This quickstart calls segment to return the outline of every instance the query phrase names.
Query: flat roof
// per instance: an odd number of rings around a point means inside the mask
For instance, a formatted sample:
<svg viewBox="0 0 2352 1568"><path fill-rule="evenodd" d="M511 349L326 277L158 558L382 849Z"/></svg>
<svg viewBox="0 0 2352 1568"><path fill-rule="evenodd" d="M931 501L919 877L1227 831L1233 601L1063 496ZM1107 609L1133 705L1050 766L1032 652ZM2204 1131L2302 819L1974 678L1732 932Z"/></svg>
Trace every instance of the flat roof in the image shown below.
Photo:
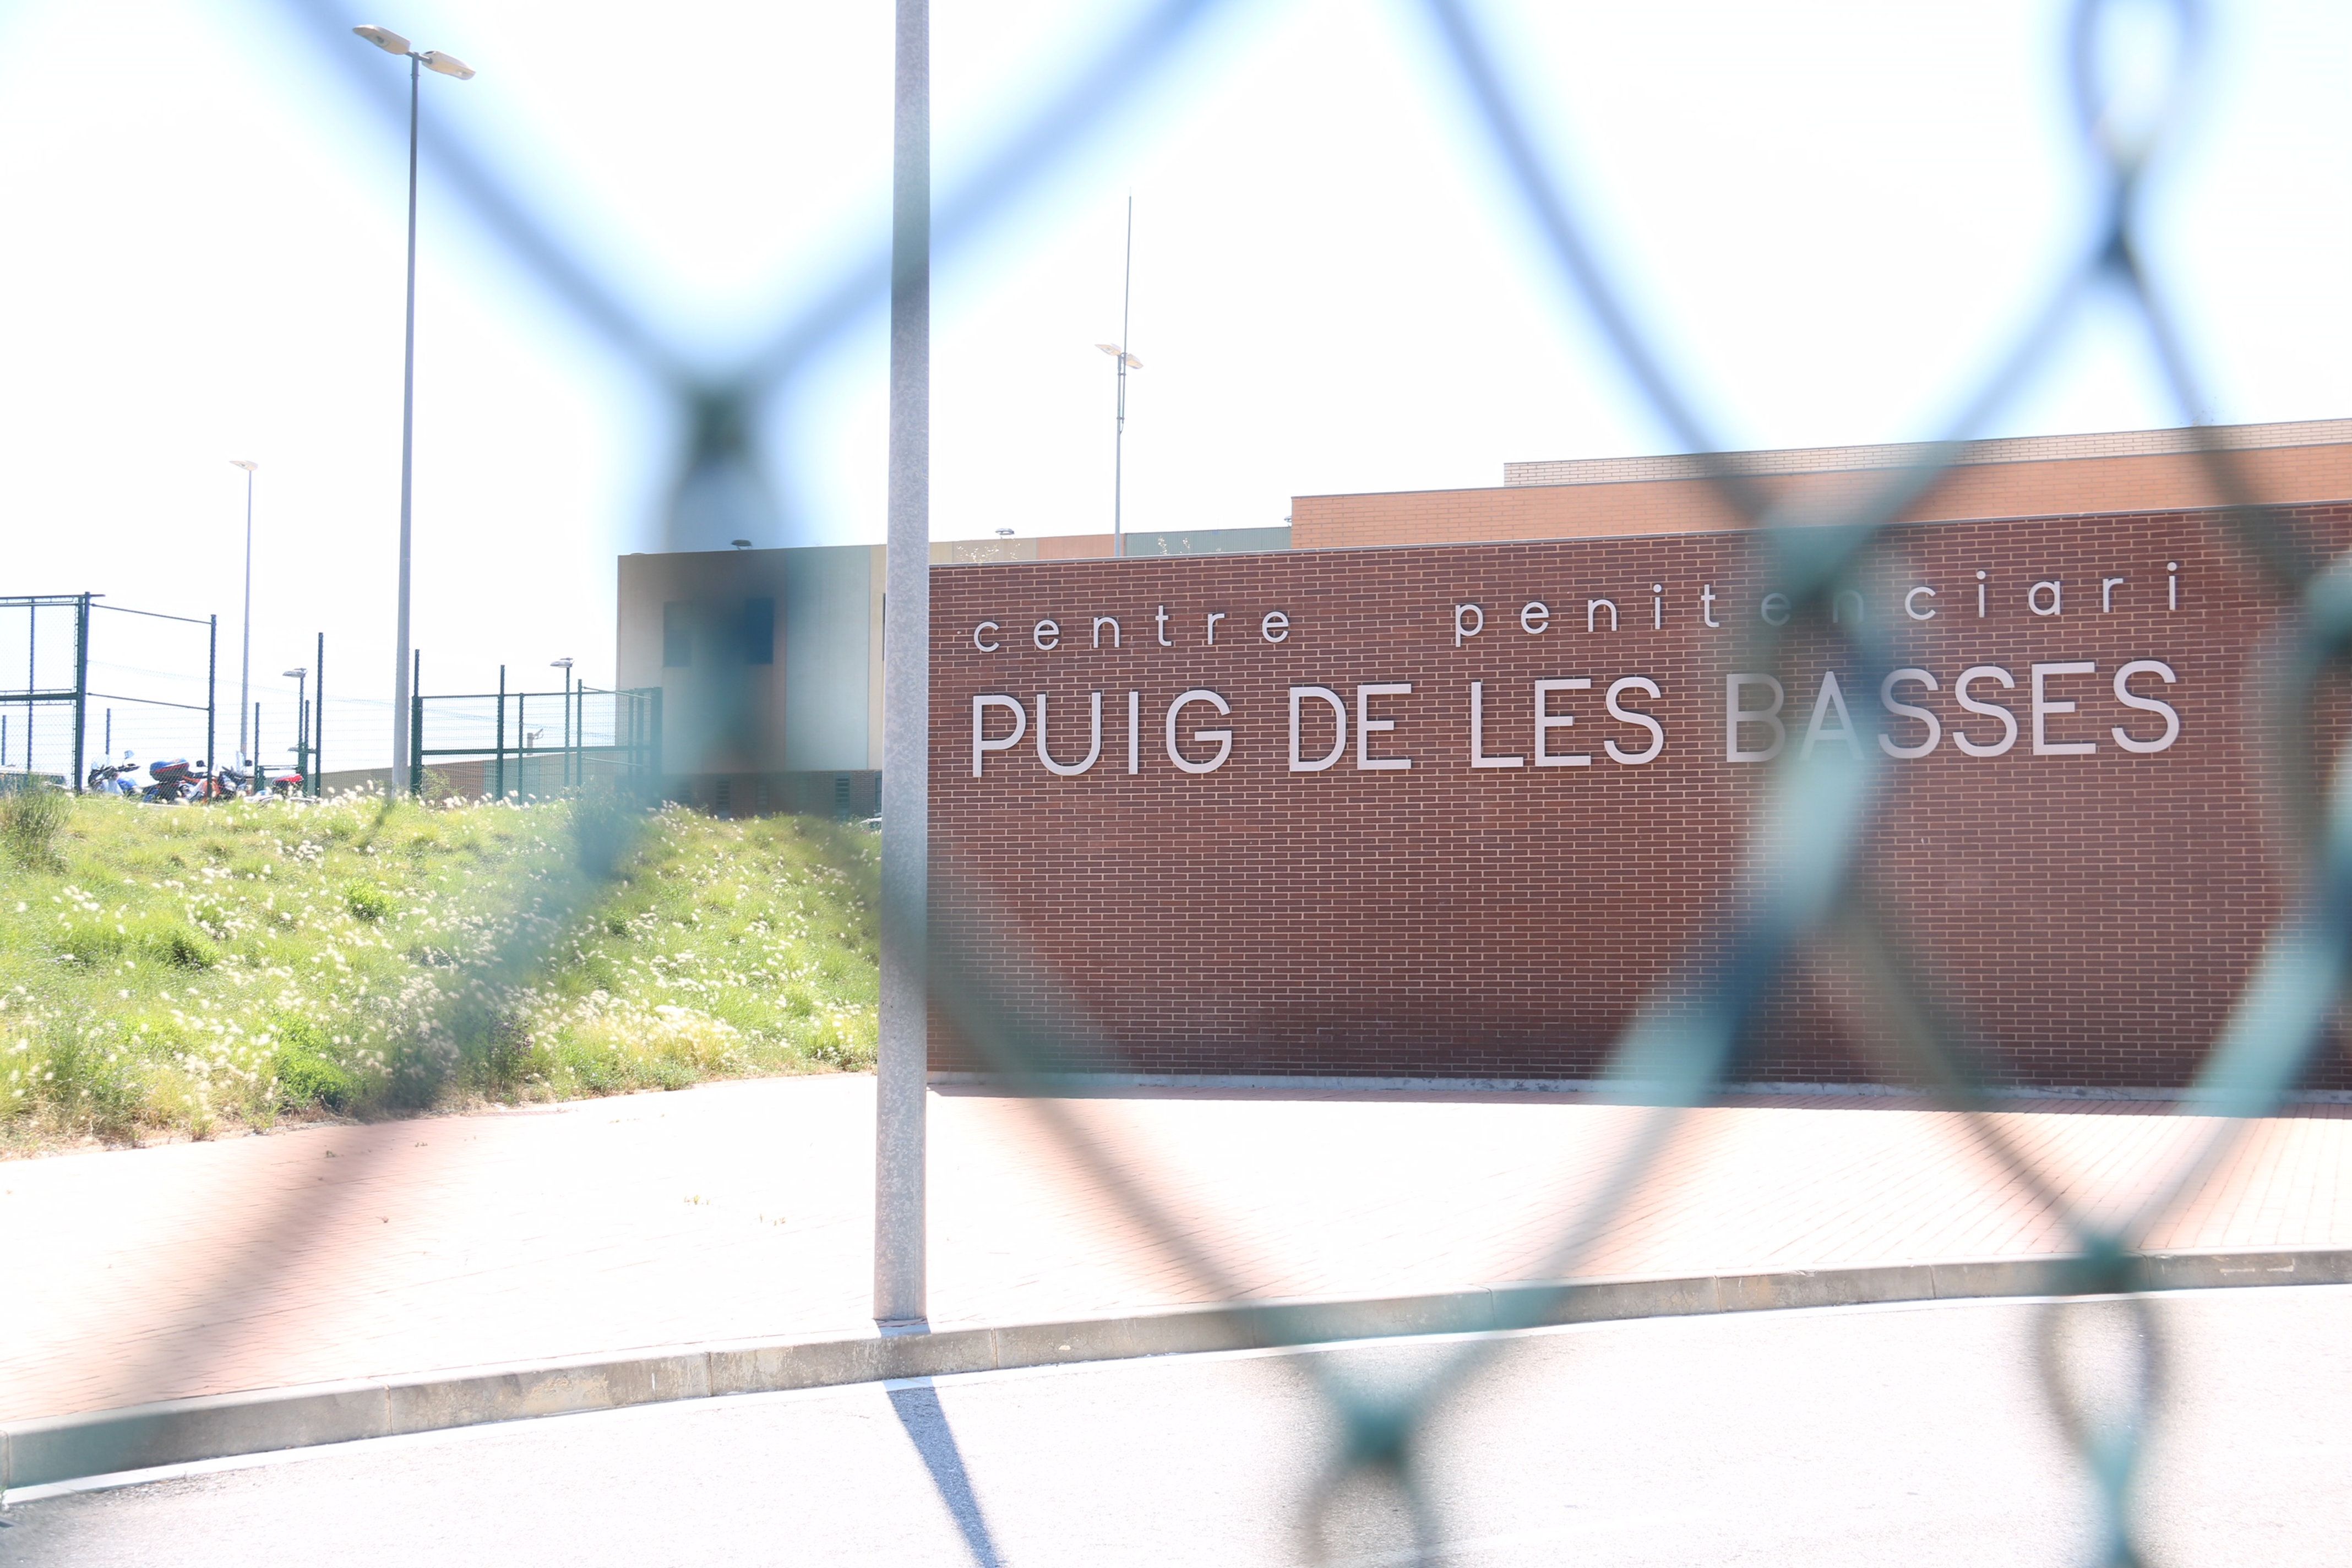
<svg viewBox="0 0 2352 1568"><path fill-rule="evenodd" d="M2343 418L1971 440L1948 447L1932 441L1505 463L1506 487L1602 484L1741 475L1790 475L1907 468L1936 459L1954 467L2136 456L2174 455L2215 449L2246 450L2352 443L2352 418Z"/></svg>

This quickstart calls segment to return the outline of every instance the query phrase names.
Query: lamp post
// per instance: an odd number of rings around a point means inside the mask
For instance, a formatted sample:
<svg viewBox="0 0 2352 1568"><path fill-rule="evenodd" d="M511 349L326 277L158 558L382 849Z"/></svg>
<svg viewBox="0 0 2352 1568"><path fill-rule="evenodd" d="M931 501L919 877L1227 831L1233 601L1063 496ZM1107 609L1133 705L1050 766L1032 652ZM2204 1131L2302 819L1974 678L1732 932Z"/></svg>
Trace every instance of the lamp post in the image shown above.
<svg viewBox="0 0 2352 1568"><path fill-rule="evenodd" d="M379 26L364 25L352 28L356 35L383 50L409 58L411 70L406 292L400 523L398 556L393 776L397 777L409 767L411 741L411 566L417 191L420 67L464 80L477 73L456 58L436 50L413 51L407 39Z"/></svg>
<svg viewBox="0 0 2352 1568"><path fill-rule="evenodd" d="M298 688L297 715L298 719L298 739L295 752L297 771L307 781L310 773L308 752L309 749L310 718L307 706L307 681L310 671L307 667L297 667L282 672L284 676L297 679Z"/></svg>
<svg viewBox="0 0 2352 1568"><path fill-rule="evenodd" d="M1095 345L1117 361L1117 420L1115 433L1114 517L1114 555L1124 557L1122 506L1123 500L1123 437L1128 372L1142 368L1142 363L1125 348L1130 335L1132 237L1132 195L1128 201L1126 253L1122 308L1122 336L1119 343L1098 343Z"/></svg>
<svg viewBox="0 0 2352 1568"><path fill-rule="evenodd" d="M561 764L562 783L567 787L572 783L571 673L575 660L567 655L551 662L551 668L557 668L562 672L563 687L562 719L562 752Z"/></svg>
<svg viewBox="0 0 2352 1568"><path fill-rule="evenodd" d="M253 761L246 723L246 712L250 702L251 582L253 524L254 474L258 464L250 459L231 459L231 466L243 469L247 480L247 489L242 650L240 676L240 728L238 749L240 762L249 766Z"/></svg>

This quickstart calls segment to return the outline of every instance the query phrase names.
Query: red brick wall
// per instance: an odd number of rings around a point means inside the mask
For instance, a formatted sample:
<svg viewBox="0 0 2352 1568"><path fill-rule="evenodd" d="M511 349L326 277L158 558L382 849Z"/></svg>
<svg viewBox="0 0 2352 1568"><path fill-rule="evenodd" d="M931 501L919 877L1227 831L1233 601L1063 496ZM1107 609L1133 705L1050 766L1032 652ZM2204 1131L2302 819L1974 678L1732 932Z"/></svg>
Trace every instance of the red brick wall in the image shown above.
<svg viewBox="0 0 2352 1568"><path fill-rule="evenodd" d="M1160 1073L1591 1077L1641 999L1725 912L1766 766L1726 758L1726 674L1763 668L1741 647L1759 615L1760 568L1747 535L1718 533L1147 561L1037 563L933 571L933 921L1015 1006L1062 1019L1089 1043L1066 1067ZM1864 613L1903 637L1897 663L1931 671L1940 689L1896 693L1937 716L1944 738L1925 759L1890 760L1862 862L1890 927L1914 950L2001 1079L2056 1084L2174 1086L2193 1074L2288 898L2295 861L2281 842L2261 721L2258 667L2282 606L2207 512L1919 524L1888 534ZM1788 985L1735 1073L1748 1080L1902 1079L1842 958L1820 950ZM1920 725L1889 719L1846 655L1800 660L1781 718L1801 744L1826 668L1836 670L1863 745L1918 742ZM1348 750L1328 772L1291 770L1290 687L1328 687L1351 710ZM1164 744L1171 700L1197 687L1232 705L1185 709L1181 731L1231 730L1232 753L1213 773L1180 772ZM2013 715L2020 736L2003 756L1962 755L1953 732L1997 742L2000 722L1958 707L1954 679L1973 666L2001 666L2018 684L1971 690ZM2177 710L2179 738L2164 752L2134 755L2113 737L2158 738L2163 715L2118 702L2116 672L2133 660L2161 660L2178 682L2143 671L2130 688ZM974 696L1017 698L1028 731L972 774ZM1079 776L1050 774L1034 747L1041 691L1056 760L1084 755L1092 691L1105 701L1101 757ZM1576 677L1593 686L1553 695L1549 751L1592 757L1589 765L1534 766L1533 683ZM1609 687L1638 676L1660 689L1622 698L1664 727L1657 759L1631 764L1652 737L1605 711ZM2045 674L2045 742L2095 746L2090 754L2033 754L2032 666L2087 661L2093 674ZM1359 767L1358 687L1410 683L1412 691L1369 698L1371 760L1410 757L1410 770ZM2352 540L2352 505L2300 508L2296 524L2334 548ZM1527 758L1518 768L1469 765L1469 685L1483 683L1486 752ZM942 1018L934 1030L935 1067L983 1067ZM1307 700L1304 753L1318 759L1334 733L1327 707ZM2332 1047L2308 1085L2352 1087L2347 1058ZM1140 692L1139 772L1129 773L1129 691ZM2060 614L2031 613L2031 584L2056 581ZM1903 616L1906 591L1933 586L1933 620ZM1456 605L1480 605L1485 629L1456 643ZM1521 628L1529 601L1549 606L1548 630ZM1270 611L1289 620L1279 643L1261 630ZM986 715L992 739L1013 728L1002 708Z"/></svg>

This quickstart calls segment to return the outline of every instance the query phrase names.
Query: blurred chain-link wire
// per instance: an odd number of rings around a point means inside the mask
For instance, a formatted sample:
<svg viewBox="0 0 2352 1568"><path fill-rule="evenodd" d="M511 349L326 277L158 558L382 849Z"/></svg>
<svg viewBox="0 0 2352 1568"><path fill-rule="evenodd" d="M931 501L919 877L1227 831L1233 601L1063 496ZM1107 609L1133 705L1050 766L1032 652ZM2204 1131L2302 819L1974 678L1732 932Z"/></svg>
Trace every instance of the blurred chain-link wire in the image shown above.
<svg viewBox="0 0 2352 1568"><path fill-rule="evenodd" d="M2137 1249L2153 1225L2222 1159L2245 1120L2277 1109L2322 1039L2341 993L2352 921L2352 773L2307 755L2322 683L2352 654L2352 579L2329 569L2252 492L2234 453L2216 441L2200 449L2237 544L2279 590L2300 600L2270 700L2280 783L2307 877L2179 1111L2214 1120L2193 1151L2134 1213L2103 1219L2075 1207L1993 1118L1964 1032L1882 920L1862 856L1882 789L1878 760L1788 748L1776 763L1727 921L1695 944L1617 1042L1607 1077L1615 1094L1647 1110L1606 1180L1573 1212L1560 1214L1544 1277L1570 1280L1608 1224L1640 1192L1683 1112L1726 1088L1740 1043L1811 944L1841 950L1872 992L1888 1057L1965 1117L1978 1142L2062 1221L2075 1242L2070 1297L2110 1299L2137 1326L2136 1386L2120 1405L2090 1403L2068 1371L2073 1317L2063 1300L2042 1310L2042 1373L2053 1418L2084 1460L2099 1508L2101 1563L2140 1563L2132 1494L2165 1364ZM2045 366L2062 328L2101 292L2129 303L2186 422L2209 405L2140 248L2142 182L2200 56L2206 19L2194 0L2163 5L2177 40L2170 89L2152 102L2110 99L2102 70L2104 43L2121 0L2078 0L2068 37L2080 153L2095 177L2092 240L2051 288L1941 438L1857 501L1779 503L1727 462L1710 469L1712 486L1749 524L1771 588L1793 605L1785 626L1759 626L1745 669L1785 671L1801 650L1836 649L1871 689L1906 660L1898 628L1836 617L1837 595L1859 588L1881 555L1884 533ZM751 349L731 365L703 365L598 278L446 125L428 126L427 154L516 264L669 401L681 431L667 515L670 540L721 538L769 504L764 432L780 395L843 321L885 297L890 279L886 243L845 258L801 311L742 336ZM1534 225L1559 289L1587 312L1640 395L1686 452L1722 451L1675 370L1604 271L1591 229L1497 59L1495 43L1465 0L1419 0L1494 163ZM929 948L934 1005L986 1058L1124 1214L1160 1239L1213 1300L1244 1301L1215 1244L1055 1100L1046 1068L1073 1057L1089 1027L1076 1001L1049 1016L1013 1003L991 982L1018 935L1003 925L959 946L932 925ZM1318 1555L1334 1511L1402 1505L1433 1561L1437 1527L1424 1500L1424 1430L1468 1374L1515 1342L1496 1334L1448 1341L1432 1367L1407 1385L1360 1384L1331 1358L1304 1359L1342 1431L1302 1531ZM1213 0L1159 0L1078 68L934 213L934 248L951 252L1003 217L1022 193L1087 143L1120 99L1219 9ZM626 853L629 813L586 810L574 872L534 891L536 920L519 925L515 947L478 960L484 976L520 975ZM320 0L289 0L293 17L342 59L349 19ZM1559 1321L1573 1283L1507 1299L1518 1327ZM1278 1310L1247 1319L1265 1345L1303 1342L1314 1327ZM455 1051L491 1023L470 1015L441 1021Z"/></svg>

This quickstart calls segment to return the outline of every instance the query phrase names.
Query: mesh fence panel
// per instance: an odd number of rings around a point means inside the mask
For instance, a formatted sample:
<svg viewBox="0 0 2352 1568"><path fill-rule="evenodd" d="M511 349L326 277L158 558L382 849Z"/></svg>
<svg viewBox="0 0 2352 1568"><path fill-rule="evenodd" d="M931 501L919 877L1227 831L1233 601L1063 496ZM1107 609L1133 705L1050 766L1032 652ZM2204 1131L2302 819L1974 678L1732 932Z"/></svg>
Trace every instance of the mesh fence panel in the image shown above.
<svg viewBox="0 0 2352 1568"><path fill-rule="evenodd" d="M2141 1242L2149 1227L2227 1155L2245 1120L2277 1110L2322 1040L2341 994L2352 917L2352 785L2333 756L2310 756L2322 693L2352 647L2352 582L2335 571L2246 483L2236 454L2216 440L2200 452L2240 551L2298 603L2268 692L2284 812L2304 856L2305 881L2180 1109L2215 1119L2153 1197L2122 1216L2079 1213L1999 1121L1944 1005L1876 909L1858 860L1885 784L1876 758L1790 750L1780 758L1723 922L1692 949L1615 1045L1607 1077L1613 1091L1648 1110L1606 1179L1580 1208L1557 1215L1548 1276L1571 1279L1602 1227L1638 1199L1681 1114L1725 1088L1742 1039L1786 984L1809 943L1839 950L1870 989L1887 1058L1968 1119L1977 1142L2072 1230L2071 1295L2117 1299L2140 1325L2133 1397L2094 1406L2066 1375L2069 1320L2057 1305L2043 1311L2043 1369L2052 1415L2084 1459L2101 1520L2101 1563L2141 1562L2132 1490L2165 1367L2160 1324L2144 1308ZM2094 230L1948 430L1917 447L1916 460L1830 515L1785 510L1727 462L1707 476L1724 500L1749 522L1771 586L1792 609L1786 626L1757 626L1746 668L1769 671L1833 648L1867 689L1905 662L1899 626L1836 616L1838 595L1864 587L1884 559L1883 532L2047 365L2062 330L2097 297L2125 300L2186 420L2210 405L2140 247L2143 174L2166 122L2122 116L2102 97L2096 51L2112 5L2084 0L2070 32L2079 152L2097 174ZM670 485L675 537L709 538L708 516L758 490L765 411L836 322L883 296L887 272L880 254L844 258L837 287L798 318L747 331L756 348L729 371L701 371L508 195L488 164L442 132L437 165L526 272L665 395L688 436ZM1533 224L1558 289L1588 315L1652 409L1685 451L1720 451L1674 361L1642 327L1601 265L1590 225L1502 69L1476 11L1458 0L1423 0L1444 52L1433 61L1473 102L1487 160ZM1044 1070L1081 1052L1087 1024L1076 1005L1045 1011L1001 994L996 980L1020 937L1003 927L929 946L935 1004L1007 1081L1030 1092L1038 1122L1129 1217L1160 1237L1203 1292L1223 1301L1248 1298L1220 1262L1220 1244L1064 1109ZM1439 1545L1423 1485L1425 1428L1471 1371L1512 1351L1507 1337L1452 1343L1409 1384L1362 1384L1327 1357L1305 1363L1343 1434L1324 1471L1311 1540L1349 1510L1403 1507L1431 1562ZM1086 142L1120 85L1147 75L1217 7L1205 0L1149 5L964 184L936 204L935 243L952 249ZM634 742L623 694L596 693L574 718L552 697L440 699L429 710L425 745L482 753L565 743L615 757ZM478 963L486 977L523 973L626 849L626 814L583 813L577 867L537 892L544 920ZM1520 1293L1500 1310L1526 1327L1561 1320L1576 1285ZM1278 1310L1248 1319L1266 1345L1303 1342L1313 1324ZM347 19L323 5L295 4L294 22L341 47ZM2202 13L2185 0L2169 7L2191 67L2202 42ZM481 1021L454 1015L439 1024L460 1046Z"/></svg>

